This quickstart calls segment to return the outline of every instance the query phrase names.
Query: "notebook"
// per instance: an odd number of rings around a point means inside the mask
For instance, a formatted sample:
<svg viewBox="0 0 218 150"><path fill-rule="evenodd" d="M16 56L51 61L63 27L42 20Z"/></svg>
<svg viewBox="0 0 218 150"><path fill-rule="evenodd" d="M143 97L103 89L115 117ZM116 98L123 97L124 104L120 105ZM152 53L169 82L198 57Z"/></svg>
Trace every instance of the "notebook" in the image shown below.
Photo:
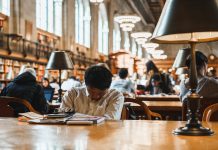
<svg viewBox="0 0 218 150"><path fill-rule="evenodd" d="M55 89L53 88L45 88L44 91L44 95L46 99L47 102L52 102L52 100L54 93Z"/></svg>

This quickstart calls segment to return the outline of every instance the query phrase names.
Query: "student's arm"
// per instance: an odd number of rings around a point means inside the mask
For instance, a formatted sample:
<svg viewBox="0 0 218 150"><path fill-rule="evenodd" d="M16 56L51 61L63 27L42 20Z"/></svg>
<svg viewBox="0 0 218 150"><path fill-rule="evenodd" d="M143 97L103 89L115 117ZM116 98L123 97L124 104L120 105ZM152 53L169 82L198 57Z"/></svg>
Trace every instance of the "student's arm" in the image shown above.
<svg viewBox="0 0 218 150"><path fill-rule="evenodd" d="M106 111L104 115L107 118L105 119L112 120L118 120L120 119L123 106L124 102L124 97L122 93L116 91L115 94L109 102L108 107L107 105Z"/></svg>
<svg viewBox="0 0 218 150"><path fill-rule="evenodd" d="M73 87L72 89L66 92L62 98L62 103L61 103L59 111L62 112L73 112L74 110L74 101L76 97L76 95L77 95L75 90Z"/></svg>

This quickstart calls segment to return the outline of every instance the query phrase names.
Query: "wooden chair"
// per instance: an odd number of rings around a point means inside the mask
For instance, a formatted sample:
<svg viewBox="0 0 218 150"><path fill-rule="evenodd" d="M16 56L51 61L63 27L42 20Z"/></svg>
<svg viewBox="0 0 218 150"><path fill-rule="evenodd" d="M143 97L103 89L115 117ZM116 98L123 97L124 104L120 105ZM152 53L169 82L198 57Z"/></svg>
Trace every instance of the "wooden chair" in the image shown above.
<svg viewBox="0 0 218 150"><path fill-rule="evenodd" d="M211 105L204 110L202 121L208 121L206 122L211 121L218 121L218 103Z"/></svg>
<svg viewBox="0 0 218 150"><path fill-rule="evenodd" d="M14 108L11 106L14 105L25 106L28 110L32 112L38 113L40 112L37 112L27 100L13 97L4 96L0 96L0 117L17 117L17 115Z"/></svg>
<svg viewBox="0 0 218 150"><path fill-rule="evenodd" d="M218 98L201 98L200 104L200 108L199 112L200 116L199 115L199 120L202 120L203 113L205 109L209 106L214 105L212 104L218 103ZM183 102L182 111L182 120L185 121L187 120L187 115L186 117L187 111L187 101L185 102Z"/></svg>
<svg viewBox="0 0 218 150"><path fill-rule="evenodd" d="M158 118L162 120L162 116L160 114L150 111L150 110L145 103L134 98L127 98L126 96L125 101L122 112L121 119L124 120L128 120L130 116L130 112L131 113L129 109L127 108L131 107L135 107L133 106L131 106L131 102L132 103L139 105L139 106L135 106L137 107L137 110L141 111L142 109L142 113L139 114L141 114L140 117L136 114L136 120L142 120L146 119L147 120L151 120L152 118L153 117ZM139 107L141 108L139 110L138 107ZM136 110L135 108L134 110Z"/></svg>

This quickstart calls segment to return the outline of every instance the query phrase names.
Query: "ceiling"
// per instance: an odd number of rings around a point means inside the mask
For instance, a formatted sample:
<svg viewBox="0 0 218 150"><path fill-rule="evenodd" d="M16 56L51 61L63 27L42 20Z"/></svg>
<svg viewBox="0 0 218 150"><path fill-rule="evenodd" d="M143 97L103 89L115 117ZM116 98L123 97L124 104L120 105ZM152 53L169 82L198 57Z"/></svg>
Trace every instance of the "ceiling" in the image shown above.
<svg viewBox="0 0 218 150"><path fill-rule="evenodd" d="M165 0L127 0L129 4L134 10L142 19L142 22L145 24L152 24L156 25L157 22L159 18L165 2Z"/></svg>

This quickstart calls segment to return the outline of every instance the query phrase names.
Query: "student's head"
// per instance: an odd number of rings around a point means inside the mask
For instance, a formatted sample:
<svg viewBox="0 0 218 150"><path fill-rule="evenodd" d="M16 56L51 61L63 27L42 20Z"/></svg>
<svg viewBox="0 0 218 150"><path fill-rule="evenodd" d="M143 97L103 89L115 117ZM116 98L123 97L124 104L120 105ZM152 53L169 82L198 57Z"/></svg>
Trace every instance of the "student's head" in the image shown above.
<svg viewBox="0 0 218 150"><path fill-rule="evenodd" d="M158 73L154 74L151 78L151 85L154 87L160 86L161 80L162 82L160 75Z"/></svg>
<svg viewBox="0 0 218 150"><path fill-rule="evenodd" d="M23 70L23 74L25 72L29 72L31 74L36 78L36 71L32 68L26 68Z"/></svg>
<svg viewBox="0 0 218 150"><path fill-rule="evenodd" d="M125 68L121 68L119 71L119 76L122 80L123 79L127 78L128 74L128 70Z"/></svg>
<svg viewBox="0 0 218 150"><path fill-rule="evenodd" d="M96 66L92 66L85 71L85 83L87 87L88 92L91 99L95 100L99 100L105 94L107 90L110 86L112 81L112 75L110 71L104 67L102 66L98 66L94 65Z"/></svg>
<svg viewBox="0 0 218 150"><path fill-rule="evenodd" d="M197 74L203 76L205 76L207 71L208 60L206 56L201 52L199 51L197 51L195 52L196 56L196 64ZM190 68L191 62L191 58L190 54L187 58L186 63L186 65L189 69Z"/></svg>
<svg viewBox="0 0 218 150"><path fill-rule="evenodd" d="M149 60L146 64L147 73L149 73L151 71L156 72L154 73L158 72L158 68L156 66L153 61Z"/></svg>
<svg viewBox="0 0 218 150"><path fill-rule="evenodd" d="M46 88L47 87L49 87L49 82L48 78L44 78L46 77L42 78L42 86Z"/></svg>

